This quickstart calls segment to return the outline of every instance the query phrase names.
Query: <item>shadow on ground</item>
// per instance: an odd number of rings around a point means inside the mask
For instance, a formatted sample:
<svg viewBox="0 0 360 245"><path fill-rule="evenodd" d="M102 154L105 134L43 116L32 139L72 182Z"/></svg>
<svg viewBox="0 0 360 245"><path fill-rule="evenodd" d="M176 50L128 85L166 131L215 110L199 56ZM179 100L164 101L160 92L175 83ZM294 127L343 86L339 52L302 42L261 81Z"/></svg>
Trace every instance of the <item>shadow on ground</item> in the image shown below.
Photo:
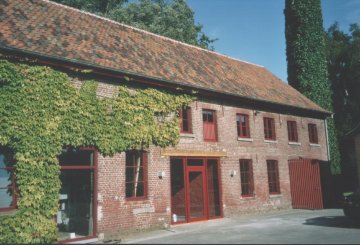
<svg viewBox="0 0 360 245"><path fill-rule="evenodd" d="M302 224L307 225L323 226L330 227L345 228L349 228L360 229L360 220L354 220L349 218L345 216L323 216L321 217L317 217L309 219L308 219Z"/></svg>

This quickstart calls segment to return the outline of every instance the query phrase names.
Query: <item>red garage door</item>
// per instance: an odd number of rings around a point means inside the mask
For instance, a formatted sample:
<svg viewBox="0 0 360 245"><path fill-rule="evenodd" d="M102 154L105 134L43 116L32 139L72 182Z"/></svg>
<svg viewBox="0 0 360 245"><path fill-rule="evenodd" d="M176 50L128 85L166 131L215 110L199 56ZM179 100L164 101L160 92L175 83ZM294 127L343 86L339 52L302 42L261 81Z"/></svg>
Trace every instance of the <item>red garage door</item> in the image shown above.
<svg viewBox="0 0 360 245"><path fill-rule="evenodd" d="M322 195L320 173L320 169L318 160L306 159L297 159L295 160L289 160L290 183L291 187L292 206L296 209L320 209L324 208Z"/></svg>

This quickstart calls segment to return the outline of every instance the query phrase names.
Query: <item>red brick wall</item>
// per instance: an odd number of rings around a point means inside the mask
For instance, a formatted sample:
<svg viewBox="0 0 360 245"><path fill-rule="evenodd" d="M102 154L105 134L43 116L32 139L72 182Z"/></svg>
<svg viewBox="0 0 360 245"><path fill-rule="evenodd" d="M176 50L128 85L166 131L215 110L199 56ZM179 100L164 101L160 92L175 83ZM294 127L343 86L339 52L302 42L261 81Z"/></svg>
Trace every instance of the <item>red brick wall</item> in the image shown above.
<svg viewBox="0 0 360 245"><path fill-rule="evenodd" d="M262 111L257 115L251 110L222 105L219 103L195 102L191 104L193 134L182 134L179 144L172 149L207 152L208 151L225 152L226 156L220 158L223 212L225 217L238 213L253 212L260 212L272 209L291 208L291 201L289 177L288 160L301 157L327 160L327 153L324 121L315 119L284 115L277 113L270 113ZM170 223L171 218L170 203L170 156L161 156L161 149L157 147L150 147L148 157L148 197L141 201L130 201L125 198L125 153L117 154L112 157L105 157L99 156L98 165L98 233L103 233L107 236L116 235L139 230L162 226ZM241 197L241 189L239 159L251 159L253 163L255 197ZM202 108L216 110L218 142L203 142L202 112ZM267 159L278 160L281 195L269 195L266 163ZM236 113L249 114L251 141L244 141L238 140L236 126ZM263 116L275 118L276 142L264 142ZM287 120L293 120L297 122L299 145L289 145L287 133ZM309 145L307 123L316 123L320 145L314 146ZM117 86L101 84L98 89L98 96L112 96ZM161 180L158 176L158 171L164 171L165 175ZM237 175L230 177L230 170L235 170Z"/></svg>

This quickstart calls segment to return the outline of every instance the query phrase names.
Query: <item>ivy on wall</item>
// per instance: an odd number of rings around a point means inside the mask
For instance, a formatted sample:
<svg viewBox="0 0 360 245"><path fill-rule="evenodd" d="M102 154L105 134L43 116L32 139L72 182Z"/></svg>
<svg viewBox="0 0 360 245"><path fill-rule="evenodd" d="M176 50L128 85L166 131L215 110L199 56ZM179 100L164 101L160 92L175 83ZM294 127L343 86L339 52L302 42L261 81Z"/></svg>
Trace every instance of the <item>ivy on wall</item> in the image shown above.
<svg viewBox="0 0 360 245"><path fill-rule="evenodd" d="M157 146L164 147L177 144L179 139L179 119L174 115L178 109L194 100L194 96L184 94L180 95L154 89L130 89L123 85L118 86L118 93L110 98L99 98L96 94L98 82L94 80L84 80L80 89L74 87L69 76L63 72L57 71L51 68L14 60L8 57L0 56L0 145L10 148L14 152L15 166L15 172L18 196L17 212L0 217L0 243L53 243L57 241L57 230L56 223L54 218L58 209L58 195L61 183L59 179L60 171L57 157L64 147L77 147L90 146L95 147L104 155L111 155L130 149L139 149L146 148L152 144Z"/></svg>

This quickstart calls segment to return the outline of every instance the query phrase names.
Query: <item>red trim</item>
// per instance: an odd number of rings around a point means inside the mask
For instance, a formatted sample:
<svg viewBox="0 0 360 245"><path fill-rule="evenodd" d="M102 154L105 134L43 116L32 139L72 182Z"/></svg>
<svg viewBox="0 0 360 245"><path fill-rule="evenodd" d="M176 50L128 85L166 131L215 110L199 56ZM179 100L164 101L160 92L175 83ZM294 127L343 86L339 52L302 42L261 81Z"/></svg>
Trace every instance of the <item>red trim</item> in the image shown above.
<svg viewBox="0 0 360 245"><path fill-rule="evenodd" d="M267 166L268 178L269 190L269 194L281 194L280 187L279 172L278 165L278 161L276 160L267 160ZM271 191L271 184L272 184L275 183L276 191ZM274 163L273 164L274 169L270 169L270 164ZM270 178L273 178L273 181L271 182L270 183Z"/></svg>
<svg viewBox="0 0 360 245"><path fill-rule="evenodd" d="M192 127L191 108L189 107L182 107L180 110L180 132L183 133L192 133ZM183 117L183 113L185 112L187 116L187 124L188 130L184 130L183 124L184 122Z"/></svg>
<svg viewBox="0 0 360 245"><path fill-rule="evenodd" d="M288 137L289 142L298 142L298 140L297 125L296 121L287 121Z"/></svg>
<svg viewBox="0 0 360 245"><path fill-rule="evenodd" d="M264 121L264 131L265 139L268 140L276 140L275 123L275 119L273 118L264 117L263 119Z"/></svg>
<svg viewBox="0 0 360 245"><path fill-rule="evenodd" d="M140 201L147 200L148 198L148 189L147 191L148 179L147 169L148 159L147 154L149 154L145 151L140 151L142 152L143 166L143 176L144 190L144 194L143 196L135 197L126 197L126 192L125 195L125 200L128 201ZM126 190L126 183L133 183L131 182L126 182L126 177L125 179L125 192ZM134 150L130 150L132 151L127 151L126 154L129 152L134 152ZM125 172L128 167L126 165L125 167Z"/></svg>
<svg viewBox="0 0 360 245"><path fill-rule="evenodd" d="M252 160L250 159L241 159L239 160L240 166L240 174L241 192L241 196L244 197L253 197L254 195L254 184L253 171ZM247 184L249 187L249 193L245 194L244 193L243 184ZM241 165L244 165L242 164L247 165L248 169L245 173L241 170L243 169ZM248 181L246 182L243 181L242 177L243 175L247 175L247 177Z"/></svg>
<svg viewBox="0 0 360 245"><path fill-rule="evenodd" d="M85 240L93 238L96 238L97 230L97 207L98 185L97 180L98 182L98 157L99 153L97 149L95 148L89 147L85 147L83 148L79 148L79 150L89 151L93 151L93 166L82 166L84 165L78 166L60 166L60 170L93 170L94 182L93 190L94 194L93 201L93 234L90 235L85 237L72 239L62 240L58 241L58 243L62 244L70 242Z"/></svg>
<svg viewBox="0 0 360 245"><path fill-rule="evenodd" d="M237 113L236 116L237 127L238 137L245 138L250 138L249 117L249 115L241 113ZM244 129L242 122L241 117L244 117L245 119L245 135L243 135L243 127Z"/></svg>
<svg viewBox="0 0 360 245"><path fill-rule="evenodd" d="M317 129L317 125L315 124L308 124L309 141L311 143L318 144L318 138Z"/></svg>
<svg viewBox="0 0 360 245"><path fill-rule="evenodd" d="M202 112L203 130L203 135L204 141L209 142L217 142L218 137L217 126L217 118L216 111L207 109L203 109ZM209 119L207 114L204 122L204 112L212 113L213 121L209 123Z"/></svg>
<svg viewBox="0 0 360 245"><path fill-rule="evenodd" d="M171 159L180 159L182 160L184 175L185 201L185 221L182 221L174 223L171 217L171 224L180 224L199 221L212 219L223 218L223 209L222 192L221 173L220 162L219 158L203 157L175 157ZM190 218L190 207L189 202L190 198L189 193L189 172L202 172L203 176L203 184L204 206L204 216L197 218ZM208 206L208 189L207 178L208 180L207 172L207 168L208 160L217 160L218 176L219 195L220 215L218 216L210 216ZM188 159L199 159L203 160L203 166L188 166ZM171 199L170 204L172 208L172 203L173 201L171 197Z"/></svg>

